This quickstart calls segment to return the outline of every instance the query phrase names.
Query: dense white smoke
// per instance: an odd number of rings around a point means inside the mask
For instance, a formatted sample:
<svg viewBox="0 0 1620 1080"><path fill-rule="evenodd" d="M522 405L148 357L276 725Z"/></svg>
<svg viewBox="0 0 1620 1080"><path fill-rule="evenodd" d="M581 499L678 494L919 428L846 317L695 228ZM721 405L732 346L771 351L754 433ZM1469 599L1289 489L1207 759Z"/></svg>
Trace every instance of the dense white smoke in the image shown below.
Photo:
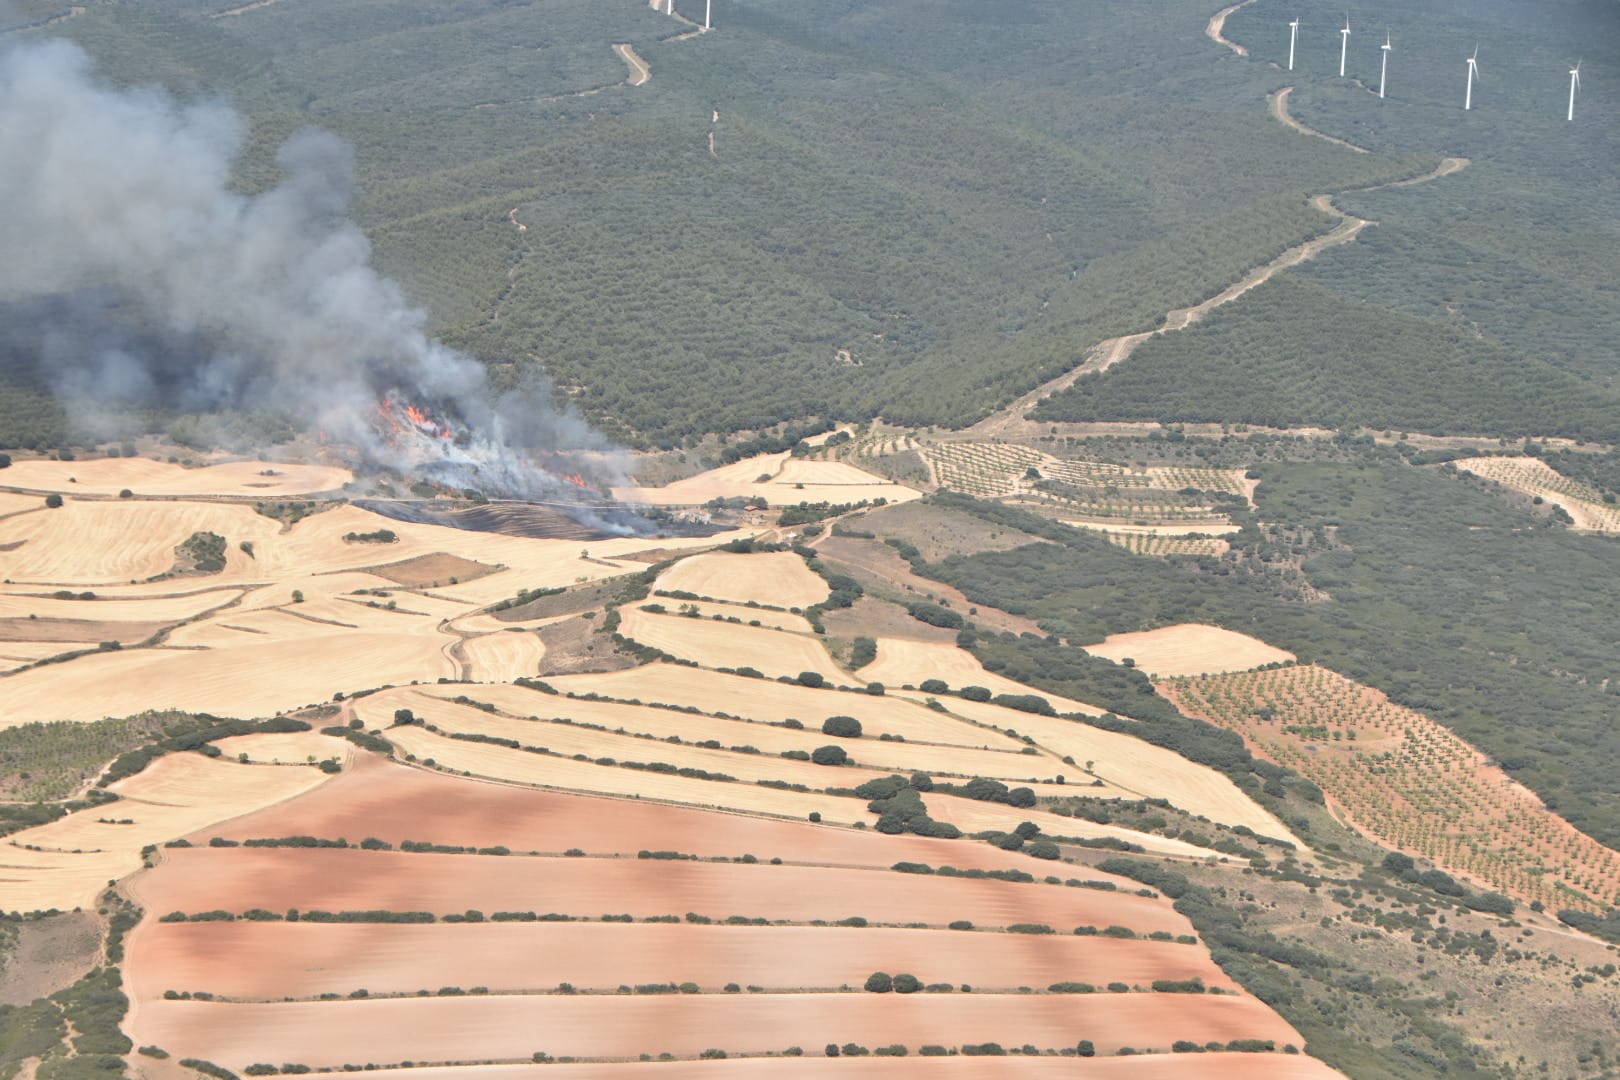
<svg viewBox="0 0 1620 1080"><path fill-rule="evenodd" d="M611 449L577 414L556 407L542 382L501 398L491 393L482 364L427 337L422 313L370 265L370 244L348 215L354 187L352 150L332 134L307 129L290 137L278 152L282 183L248 197L230 190L233 167L243 147L245 123L229 105L217 100L182 101L158 88L121 89L97 81L88 56L73 43L45 41L0 50L0 292L10 341L32 333L48 379L70 407L153 402L190 410L241 406L285 410L382 465L499 495L533 497L573 492L514 449L596 453ZM391 390L454 424L460 439L393 439L378 423L378 402ZM106 315L119 308L137 311L141 333L111 332Z"/></svg>

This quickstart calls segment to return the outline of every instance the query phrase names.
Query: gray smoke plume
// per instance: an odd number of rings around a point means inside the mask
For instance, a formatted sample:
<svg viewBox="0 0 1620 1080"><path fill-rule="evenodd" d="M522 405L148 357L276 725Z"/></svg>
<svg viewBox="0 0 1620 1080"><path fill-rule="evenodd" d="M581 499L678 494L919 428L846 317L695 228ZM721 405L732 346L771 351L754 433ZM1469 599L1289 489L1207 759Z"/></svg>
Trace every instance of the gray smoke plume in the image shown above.
<svg viewBox="0 0 1620 1080"><path fill-rule="evenodd" d="M612 447L573 412L556 406L542 381L501 397L492 393L482 364L427 337L424 315L370 265L370 244L348 215L354 188L354 154L339 137L310 129L291 136L278 152L282 183L248 197L230 190L232 170L244 144L245 125L233 108L218 100L182 101L158 88L119 89L96 81L88 55L71 43L46 40L0 51L0 298L13 325L34 334L51 383L70 406L162 403L188 410L243 406L287 411L380 465L492 494L524 498L577 497L580 490L532 464L524 450L570 453L593 463L592 479L617 480ZM139 312L141 334L115 332L108 315L123 307ZM400 422L404 404L416 405L435 418L427 425Z"/></svg>

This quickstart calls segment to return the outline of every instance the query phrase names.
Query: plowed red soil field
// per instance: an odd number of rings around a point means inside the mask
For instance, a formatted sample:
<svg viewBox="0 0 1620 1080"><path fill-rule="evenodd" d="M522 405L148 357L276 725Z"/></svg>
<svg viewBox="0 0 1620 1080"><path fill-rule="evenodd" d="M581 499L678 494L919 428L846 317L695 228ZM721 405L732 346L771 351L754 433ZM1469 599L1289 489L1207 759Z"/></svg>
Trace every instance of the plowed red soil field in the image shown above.
<svg viewBox="0 0 1620 1080"><path fill-rule="evenodd" d="M1040 877L1050 874L1116 882L1123 891L1140 888L1136 883L1083 868L1063 867L979 843L896 836L619 799L554 793L468 780L382 761L370 755L359 755L355 767L304 797L263 814L249 814L200 835L239 839L307 835L358 842L371 835L396 845L405 840L479 847L503 845L515 851L562 852L574 847L593 855L667 849L707 857L753 854L764 861L776 856L792 862L885 868L900 860L970 869L1020 869Z"/></svg>
<svg viewBox="0 0 1620 1080"><path fill-rule="evenodd" d="M412 994L445 986L485 986L494 993L549 991L566 982L582 990L615 990L617 986L688 981L717 993L728 983L772 989L859 989L873 970L913 973L926 982L1005 990L1070 981L1148 987L1154 979L1202 979L1207 985L1234 988L1201 947L1170 942L881 928L711 926L686 924L544 923L377 925L251 922L148 923L131 938L131 992L142 998L160 998L167 988L241 999L313 998L326 993Z"/></svg>
<svg viewBox="0 0 1620 1080"><path fill-rule="evenodd" d="M608 913L645 917L692 912L720 920L735 915L802 922L862 917L873 923L944 925L963 918L986 928L1038 922L1067 933L1079 925L1122 925L1139 932L1193 933L1188 921L1165 902L1128 893L989 880L903 874L880 870L608 858L546 858L427 854L322 849L192 848L165 851L165 866L131 883L133 893L149 912L269 909L429 911L435 913L530 911L596 918Z"/></svg>
<svg viewBox="0 0 1620 1080"><path fill-rule="evenodd" d="M540 1050L555 1056L630 1058L642 1053L694 1056L713 1046L737 1054L852 1041L866 1046L983 1043L1058 1049L1089 1037L1103 1055L1124 1046L1164 1049L1174 1038L1200 1042L1252 1038L1299 1044L1300 1038L1288 1024L1253 997L1137 994L1071 995L855 994L778 994L631 996L606 1000L597 995L423 998L258 1004L158 1000L141 1002L127 1026L136 1043L163 1046L240 1071L254 1062L283 1061L294 1055L311 1067L374 1063L523 1060Z"/></svg>
<svg viewBox="0 0 1620 1080"><path fill-rule="evenodd" d="M1323 1063L1304 1055L1222 1053L1089 1058L1059 1057L935 1057L925 1060L864 1057L840 1059L836 1070L840 1080L866 1080L911 1075L966 1080L1046 1080L1059 1077L1104 1080L1326 1080L1342 1076ZM505 1065L450 1068L418 1067L407 1071L381 1070L367 1073L369 1080L640 1080L648 1073L639 1063L595 1063L587 1065ZM657 1080L732 1080L736 1078L785 1080L822 1075L829 1066L818 1056L659 1063Z"/></svg>

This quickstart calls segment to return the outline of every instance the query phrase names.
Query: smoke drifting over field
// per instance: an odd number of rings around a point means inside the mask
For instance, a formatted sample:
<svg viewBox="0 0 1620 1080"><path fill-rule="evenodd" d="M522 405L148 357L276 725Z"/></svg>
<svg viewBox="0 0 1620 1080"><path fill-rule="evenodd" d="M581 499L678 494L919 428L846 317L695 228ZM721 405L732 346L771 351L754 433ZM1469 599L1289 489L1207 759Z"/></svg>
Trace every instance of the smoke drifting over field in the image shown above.
<svg viewBox="0 0 1620 1080"><path fill-rule="evenodd" d="M156 403L192 411L237 406L285 410L336 440L355 445L371 463L497 496L579 498L581 489L532 464L524 451L583 454L599 480L615 479L611 447L573 412L555 405L543 380L502 396L492 392L482 364L427 337L424 315L370 265L370 244L348 215L354 188L352 150L332 134L306 129L288 139L277 156L285 177L276 188L248 197L230 190L233 165L244 145L245 125L233 108L217 100L181 101L158 88L118 89L96 81L88 55L70 43L50 41L0 51L0 251L0 302L7 304L10 345L28 336L50 383L71 409ZM122 309L136 312L141 333L130 333L131 319L110 317Z"/></svg>

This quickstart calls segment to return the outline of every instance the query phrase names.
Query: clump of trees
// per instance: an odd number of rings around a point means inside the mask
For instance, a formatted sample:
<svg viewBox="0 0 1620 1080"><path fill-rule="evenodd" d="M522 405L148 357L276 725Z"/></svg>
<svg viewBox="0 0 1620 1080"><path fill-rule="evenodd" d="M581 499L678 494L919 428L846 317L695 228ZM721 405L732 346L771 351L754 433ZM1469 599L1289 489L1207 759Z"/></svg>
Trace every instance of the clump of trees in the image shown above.
<svg viewBox="0 0 1620 1080"><path fill-rule="evenodd" d="M827 718L822 725L822 733L828 735L840 738L859 738L862 734L863 729L859 720L851 716L840 715Z"/></svg>

